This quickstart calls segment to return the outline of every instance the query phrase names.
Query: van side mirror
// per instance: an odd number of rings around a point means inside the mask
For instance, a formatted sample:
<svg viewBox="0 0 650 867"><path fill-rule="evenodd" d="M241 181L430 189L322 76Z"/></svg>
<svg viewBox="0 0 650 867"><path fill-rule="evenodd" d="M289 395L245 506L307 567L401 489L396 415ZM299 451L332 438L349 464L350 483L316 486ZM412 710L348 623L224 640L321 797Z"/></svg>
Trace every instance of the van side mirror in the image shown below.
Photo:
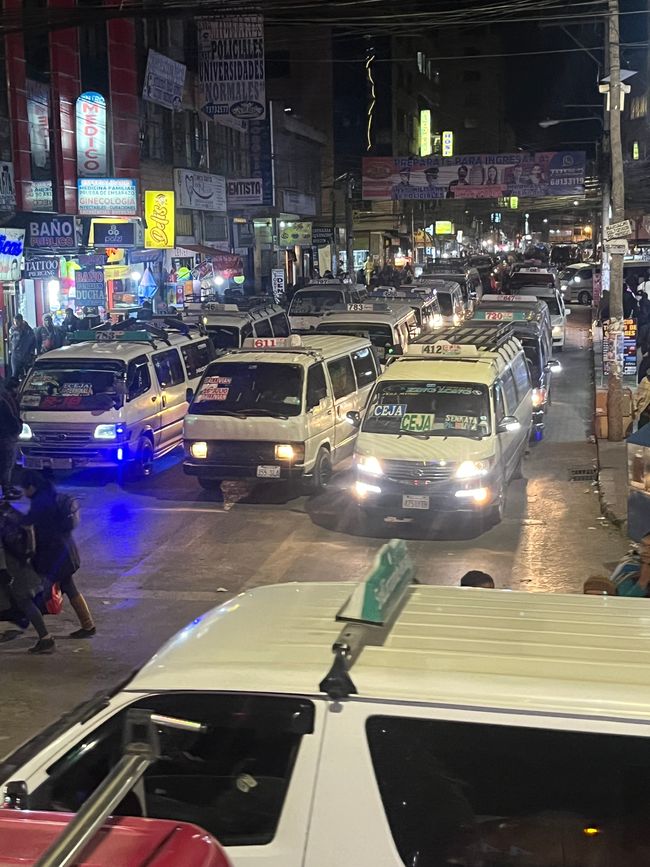
<svg viewBox="0 0 650 867"><path fill-rule="evenodd" d="M401 344L386 344L386 357L403 355L403 348Z"/></svg>
<svg viewBox="0 0 650 867"><path fill-rule="evenodd" d="M547 369L554 372L559 372L562 370L562 366L559 360L555 359L550 359L547 364Z"/></svg>
<svg viewBox="0 0 650 867"><path fill-rule="evenodd" d="M572 310L569 308L565 308L565 310L564 311L566 316L572 315L571 314Z"/></svg>
<svg viewBox="0 0 650 867"><path fill-rule="evenodd" d="M361 414L357 411L350 411L346 413L346 419L352 426L356 428L360 427L361 421Z"/></svg>
<svg viewBox="0 0 650 867"><path fill-rule="evenodd" d="M190 387L189 386L186 390L185 398L186 402L190 403L193 399L194 395L194 389Z"/></svg>
<svg viewBox="0 0 650 867"><path fill-rule="evenodd" d="M519 431L521 427L521 425L517 418L513 416L504 416L497 426L497 432L500 433L510 432L511 433Z"/></svg>

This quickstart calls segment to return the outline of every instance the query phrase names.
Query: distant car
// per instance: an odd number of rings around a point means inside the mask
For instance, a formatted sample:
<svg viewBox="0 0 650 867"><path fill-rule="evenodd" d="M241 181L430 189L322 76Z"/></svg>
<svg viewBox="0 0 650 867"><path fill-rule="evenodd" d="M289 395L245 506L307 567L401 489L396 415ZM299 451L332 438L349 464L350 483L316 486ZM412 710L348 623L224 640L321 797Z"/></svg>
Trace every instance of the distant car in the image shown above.
<svg viewBox="0 0 650 867"><path fill-rule="evenodd" d="M576 301L584 305L590 305L593 297L593 279L595 274L600 276L600 265L576 263L568 266L559 274L560 288L566 301L572 302Z"/></svg>

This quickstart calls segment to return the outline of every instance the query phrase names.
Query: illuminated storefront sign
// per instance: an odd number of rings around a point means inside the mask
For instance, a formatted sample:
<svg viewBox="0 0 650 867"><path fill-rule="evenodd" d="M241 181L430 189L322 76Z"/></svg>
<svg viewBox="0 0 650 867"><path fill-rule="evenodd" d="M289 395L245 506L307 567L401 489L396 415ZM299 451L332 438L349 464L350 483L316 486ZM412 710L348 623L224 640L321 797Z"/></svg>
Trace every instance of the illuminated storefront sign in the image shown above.
<svg viewBox="0 0 650 867"><path fill-rule="evenodd" d="M453 156L454 152L454 135L453 131L442 131L442 157L449 157Z"/></svg>
<svg viewBox="0 0 650 867"><path fill-rule="evenodd" d="M145 218L146 222L145 235L145 248L163 249L175 247L174 228L175 224L174 201L174 191L151 191L147 190L145 194Z"/></svg>
<svg viewBox="0 0 650 867"><path fill-rule="evenodd" d="M97 92L89 91L84 93L77 99L76 110L77 171L79 177L104 177L107 172L106 102L105 98Z"/></svg>
<svg viewBox="0 0 650 867"><path fill-rule="evenodd" d="M419 148L420 156L427 156L432 153L431 130L431 111L429 109L420 111L420 137Z"/></svg>

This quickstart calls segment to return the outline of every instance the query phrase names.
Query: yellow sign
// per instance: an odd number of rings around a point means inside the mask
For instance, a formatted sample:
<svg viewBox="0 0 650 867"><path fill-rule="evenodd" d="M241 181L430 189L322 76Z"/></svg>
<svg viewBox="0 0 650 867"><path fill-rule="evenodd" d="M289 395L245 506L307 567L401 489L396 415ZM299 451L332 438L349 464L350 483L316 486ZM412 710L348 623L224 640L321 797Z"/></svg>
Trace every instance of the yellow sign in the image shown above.
<svg viewBox="0 0 650 867"><path fill-rule="evenodd" d="M429 155L432 153L431 130L431 110L420 110L420 125L419 144L420 156L424 157Z"/></svg>
<svg viewBox="0 0 650 867"><path fill-rule="evenodd" d="M639 160L640 156L639 147L639 142L634 140L633 145L633 160Z"/></svg>
<svg viewBox="0 0 650 867"><path fill-rule="evenodd" d="M517 209L519 204L519 201L518 196L511 196L510 198L509 205L511 209Z"/></svg>
<svg viewBox="0 0 650 867"><path fill-rule="evenodd" d="M154 191L146 190L145 195L145 219L146 223L144 248L162 249L175 247L175 224L174 191Z"/></svg>
<svg viewBox="0 0 650 867"><path fill-rule="evenodd" d="M284 225L280 224L279 245L283 247L304 246L308 247L312 245L312 221L307 222L289 222Z"/></svg>
<svg viewBox="0 0 650 867"><path fill-rule="evenodd" d="M435 221L435 234L439 235L454 234L454 224L450 221Z"/></svg>
<svg viewBox="0 0 650 867"><path fill-rule="evenodd" d="M453 156L454 150L454 135L453 131L442 131L442 157L449 157Z"/></svg>

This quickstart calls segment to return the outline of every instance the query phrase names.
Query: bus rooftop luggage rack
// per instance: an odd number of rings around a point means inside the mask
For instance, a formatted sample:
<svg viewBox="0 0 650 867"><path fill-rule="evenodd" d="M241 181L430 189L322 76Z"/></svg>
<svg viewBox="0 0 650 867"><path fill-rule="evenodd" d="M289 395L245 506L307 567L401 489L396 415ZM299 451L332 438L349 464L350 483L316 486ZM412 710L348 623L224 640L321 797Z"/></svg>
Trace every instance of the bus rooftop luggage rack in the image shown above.
<svg viewBox="0 0 650 867"><path fill-rule="evenodd" d="M433 344L441 342L447 342L454 345L472 345L483 351L497 351L514 336L510 323L501 324L497 327L490 325L485 326L481 323L476 325L462 325L444 329L417 341L417 344Z"/></svg>

